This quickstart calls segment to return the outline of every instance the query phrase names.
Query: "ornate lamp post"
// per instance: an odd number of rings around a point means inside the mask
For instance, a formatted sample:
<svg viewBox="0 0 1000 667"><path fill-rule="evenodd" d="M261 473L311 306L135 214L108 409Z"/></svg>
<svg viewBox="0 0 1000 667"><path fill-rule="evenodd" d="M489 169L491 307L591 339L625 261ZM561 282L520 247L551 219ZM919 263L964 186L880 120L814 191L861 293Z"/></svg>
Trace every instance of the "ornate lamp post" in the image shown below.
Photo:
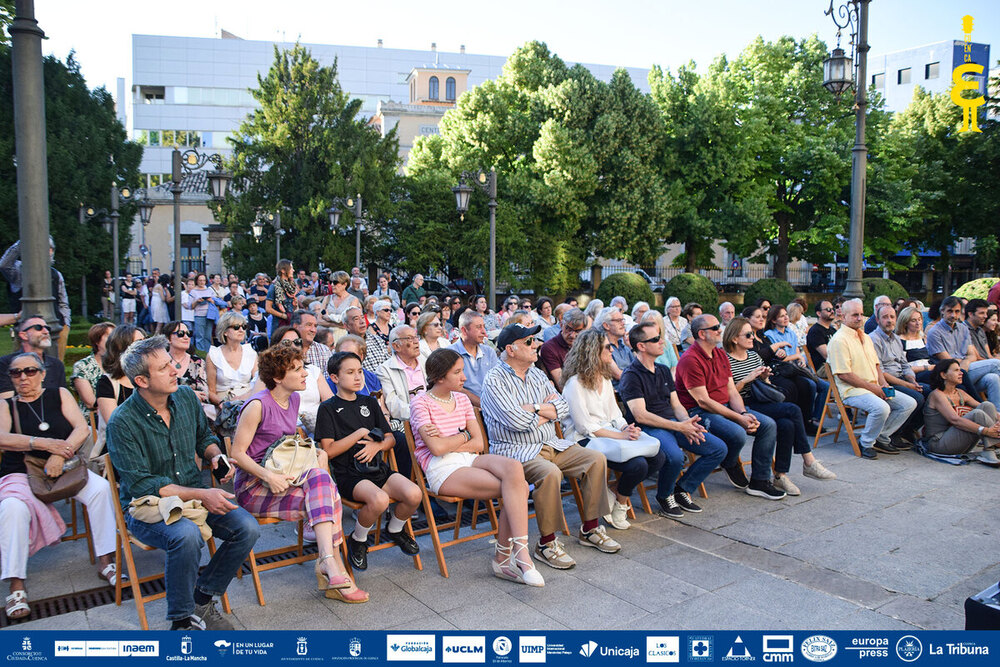
<svg viewBox="0 0 1000 667"><path fill-rule="evenodd" d="M340 217L343 211L338 207L342 205L347 209L352 211L355 219L355 266L361 267L361 232L365 229L362 223L363 213L363 199L359 192L354 198L336 198L332 206L326 211L330 222L329 228L334 234L338 233Z"/></svg>
<svg viewBox="0 0 1000 667"><path fill-rule="evenodd" d="M181 184L184 173L191 174L201 169L210 161L216 168L207 174L212 198L217 201L225 198L233 174L224 170L222 158L218 153L206 154L190 149L182 153L175 147L172 153L172 185L170 190L173 195L174 276L177 284L182 280L181 271L180 197L182 192ZM177 297L174 302L174 319L181 321L181 300Z"/></svg>
<svg viewBox="0 0 1000 667"><path fill-rule="evenodd" d="M259 242L263 234L265 224L271 224L275 230L276 242L276 262L281 260L281 251L280 247L281 237L286 232L281 228L280 206L278 212L274 213L258 209L254 220L251 224L251 228L256 241Z"/></svg>
<svg viewBox="0 0 1000 667"><path fill-rule="evenodd" d="M489 302L491 308L496 308L496 225L497 191L497 175L494 167L488 172L481 170L475 172L469 171L463 171L459 180L459 184L452 188L456 198L456 204L457 210L460 214L460 219L464 220L464 213L468 211L469 203L473 188L465 183L469 181L474 183L489 197Z"/></svg>
<svg viewBox="0 0 1000 667"><path fill-rule="evenodd" d="M868 26L868 6L871 0L848 0L834 10L834 1L830 0L830 6L825 12L833 21L838 28L838 43L831 56L824 61L824 86L838 97L852 86L852 60L840 47L841 30L850 29L851 48L857 59L853 80L855 91L856 137L852 152L851 212L849 243L848 275L844 296L862 298L862 273L866 187L867 148L865 141L867 97L866 93L867 53L870 47L867 40Z"/></svg>

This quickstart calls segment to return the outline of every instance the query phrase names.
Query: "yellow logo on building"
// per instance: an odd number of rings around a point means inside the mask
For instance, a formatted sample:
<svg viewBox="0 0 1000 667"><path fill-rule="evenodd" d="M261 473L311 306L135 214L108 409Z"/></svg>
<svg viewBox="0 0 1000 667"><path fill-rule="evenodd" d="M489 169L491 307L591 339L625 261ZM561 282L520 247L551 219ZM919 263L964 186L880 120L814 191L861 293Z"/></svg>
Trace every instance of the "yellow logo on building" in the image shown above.
<svg viewBox="0 0 1000 667"><path fill-rule="evenodd" d="M982 75L984 67L971 61L973 18L970 14L962 18L963 30L965 34L964 62L953 69L953 87L951 93L951 100L957 105L963 107L963 122L959 132L981 132L978 126L978 107L985 103L984 95L980 95L974 98L963 97L962 92L966 90L980 90L978 81L963 78L965 74Z"/></svg>

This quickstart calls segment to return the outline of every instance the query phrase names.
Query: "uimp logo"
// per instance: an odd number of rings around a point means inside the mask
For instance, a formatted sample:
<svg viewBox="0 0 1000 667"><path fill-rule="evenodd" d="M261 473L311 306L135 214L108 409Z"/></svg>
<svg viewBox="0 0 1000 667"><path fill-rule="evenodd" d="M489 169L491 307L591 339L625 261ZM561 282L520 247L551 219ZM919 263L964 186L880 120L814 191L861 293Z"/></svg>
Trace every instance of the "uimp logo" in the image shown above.
<svg viewBox="0 0 1000 667"><path fill-rule="evenodd" d="M442 663L485 663L485 636L442 636Z"/></svg>
<svg viewBox="0 0 1000 667"><path fill-rule="evenodd" d="M912 662L918 659L921 655L923 650L921 641L916 637L912 635L907 635L900 638L896 645L896 652L899 659L905 662Z"/></svg>
<svg viewBox="0 0 1000 667"><path fill-rule="evenodd" d="M521 636L519 639L519 662L524 663L546 663L546 640L545 636Z"/></svg>
<svg viewBox="0 0 1000 667"><path fill-rule="evenodd" d="M402 635L390 634L386 636L387 646L387 661L436 661L435 640L435 635Z"/></svg>
<svg viewBox="0 0 1000 667"><path fill-rule="evenodd" d="M581 645L580 654L585 657L591 657L596 649L598 648L598 644L594 641L590 641L585 644Z"/></svg>
<svg viewBox="0 0 1000 667"><path fill-rule="evenodd" d="M805 639L800 646L801 653L807 659L814 662L823 662L833 659L837 653L837 643L831 638L824 635L814 635Z"/></svg>
<svg viewBox="0 0 1000 667"><path fill-rule="evenodd" d="M680 657L678 636L647 636L646 641L646 659L647 663L679 663Z"/></svg>
<svg viewBox="0 0 1000 667"><path fill-rule="evenodd" d="M699 661L710 662L714 660L713 643L713 636L688 636L688 661Z"/></svg>
<svg viewBox="0 0 1000 667"><path fill-rule="evenodd" d="M764 662L794 662L794 639L793 635L762 635L762 645L763 653L762 658Z"/></svg>
<svg viewBox="0 0 1000 667"><path fill-rule="evenodd" d="M499 656L506 656L513 650L513 645L510 639L505 636L498 636L493 640L492 648L495 654Z"/></svg>

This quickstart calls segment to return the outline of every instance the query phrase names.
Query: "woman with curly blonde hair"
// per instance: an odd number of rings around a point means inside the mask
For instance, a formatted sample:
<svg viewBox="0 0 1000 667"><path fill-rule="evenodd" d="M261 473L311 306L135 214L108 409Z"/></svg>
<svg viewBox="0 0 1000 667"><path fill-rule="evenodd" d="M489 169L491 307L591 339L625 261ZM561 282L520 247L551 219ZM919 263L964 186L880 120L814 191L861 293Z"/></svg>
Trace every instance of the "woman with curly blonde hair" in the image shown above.
<svg viewBox="0 0 1000 667"><path fill-rule="evenodd" d="M637 485L651 473L657 472L664 464L665 454L660 450L659 441L642 431L636 425L627 423L615 399L611 381L611 348L604 333L595 329L589 329L578 335L566 359L563 369L564 386L563 395L569 406L569 417L563 421L567 439L601 452L606 456L608 468L620 472L611 514L604 519L620 531L631 527L626 518L629 497ZM652 453L648 456L630 454L639 449L646 449Z"/></svg>

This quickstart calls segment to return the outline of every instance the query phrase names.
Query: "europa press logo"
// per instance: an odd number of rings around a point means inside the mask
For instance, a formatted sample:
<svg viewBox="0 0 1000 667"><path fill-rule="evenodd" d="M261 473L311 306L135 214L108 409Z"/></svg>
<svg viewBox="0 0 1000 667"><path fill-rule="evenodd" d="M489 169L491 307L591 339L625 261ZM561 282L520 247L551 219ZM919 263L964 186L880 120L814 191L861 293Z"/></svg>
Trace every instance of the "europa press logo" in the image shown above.
<svg viewBox="0 0 1000 667"><path fill-rule="evenodd" d="M803 656L807 659L814 662L825 662L834 658L837 653L837 644L833 639L825 635L814 635L803 640L800 649Z"/></svg>
<svg viewBox="0 0 1000 667"><path fill-rule="evenodd" d="M922 652L922 643L918 638L912 635L907 635L900 638L896 645L896 652L899 659L905 662L913 662L921 656Z"/></svg>

